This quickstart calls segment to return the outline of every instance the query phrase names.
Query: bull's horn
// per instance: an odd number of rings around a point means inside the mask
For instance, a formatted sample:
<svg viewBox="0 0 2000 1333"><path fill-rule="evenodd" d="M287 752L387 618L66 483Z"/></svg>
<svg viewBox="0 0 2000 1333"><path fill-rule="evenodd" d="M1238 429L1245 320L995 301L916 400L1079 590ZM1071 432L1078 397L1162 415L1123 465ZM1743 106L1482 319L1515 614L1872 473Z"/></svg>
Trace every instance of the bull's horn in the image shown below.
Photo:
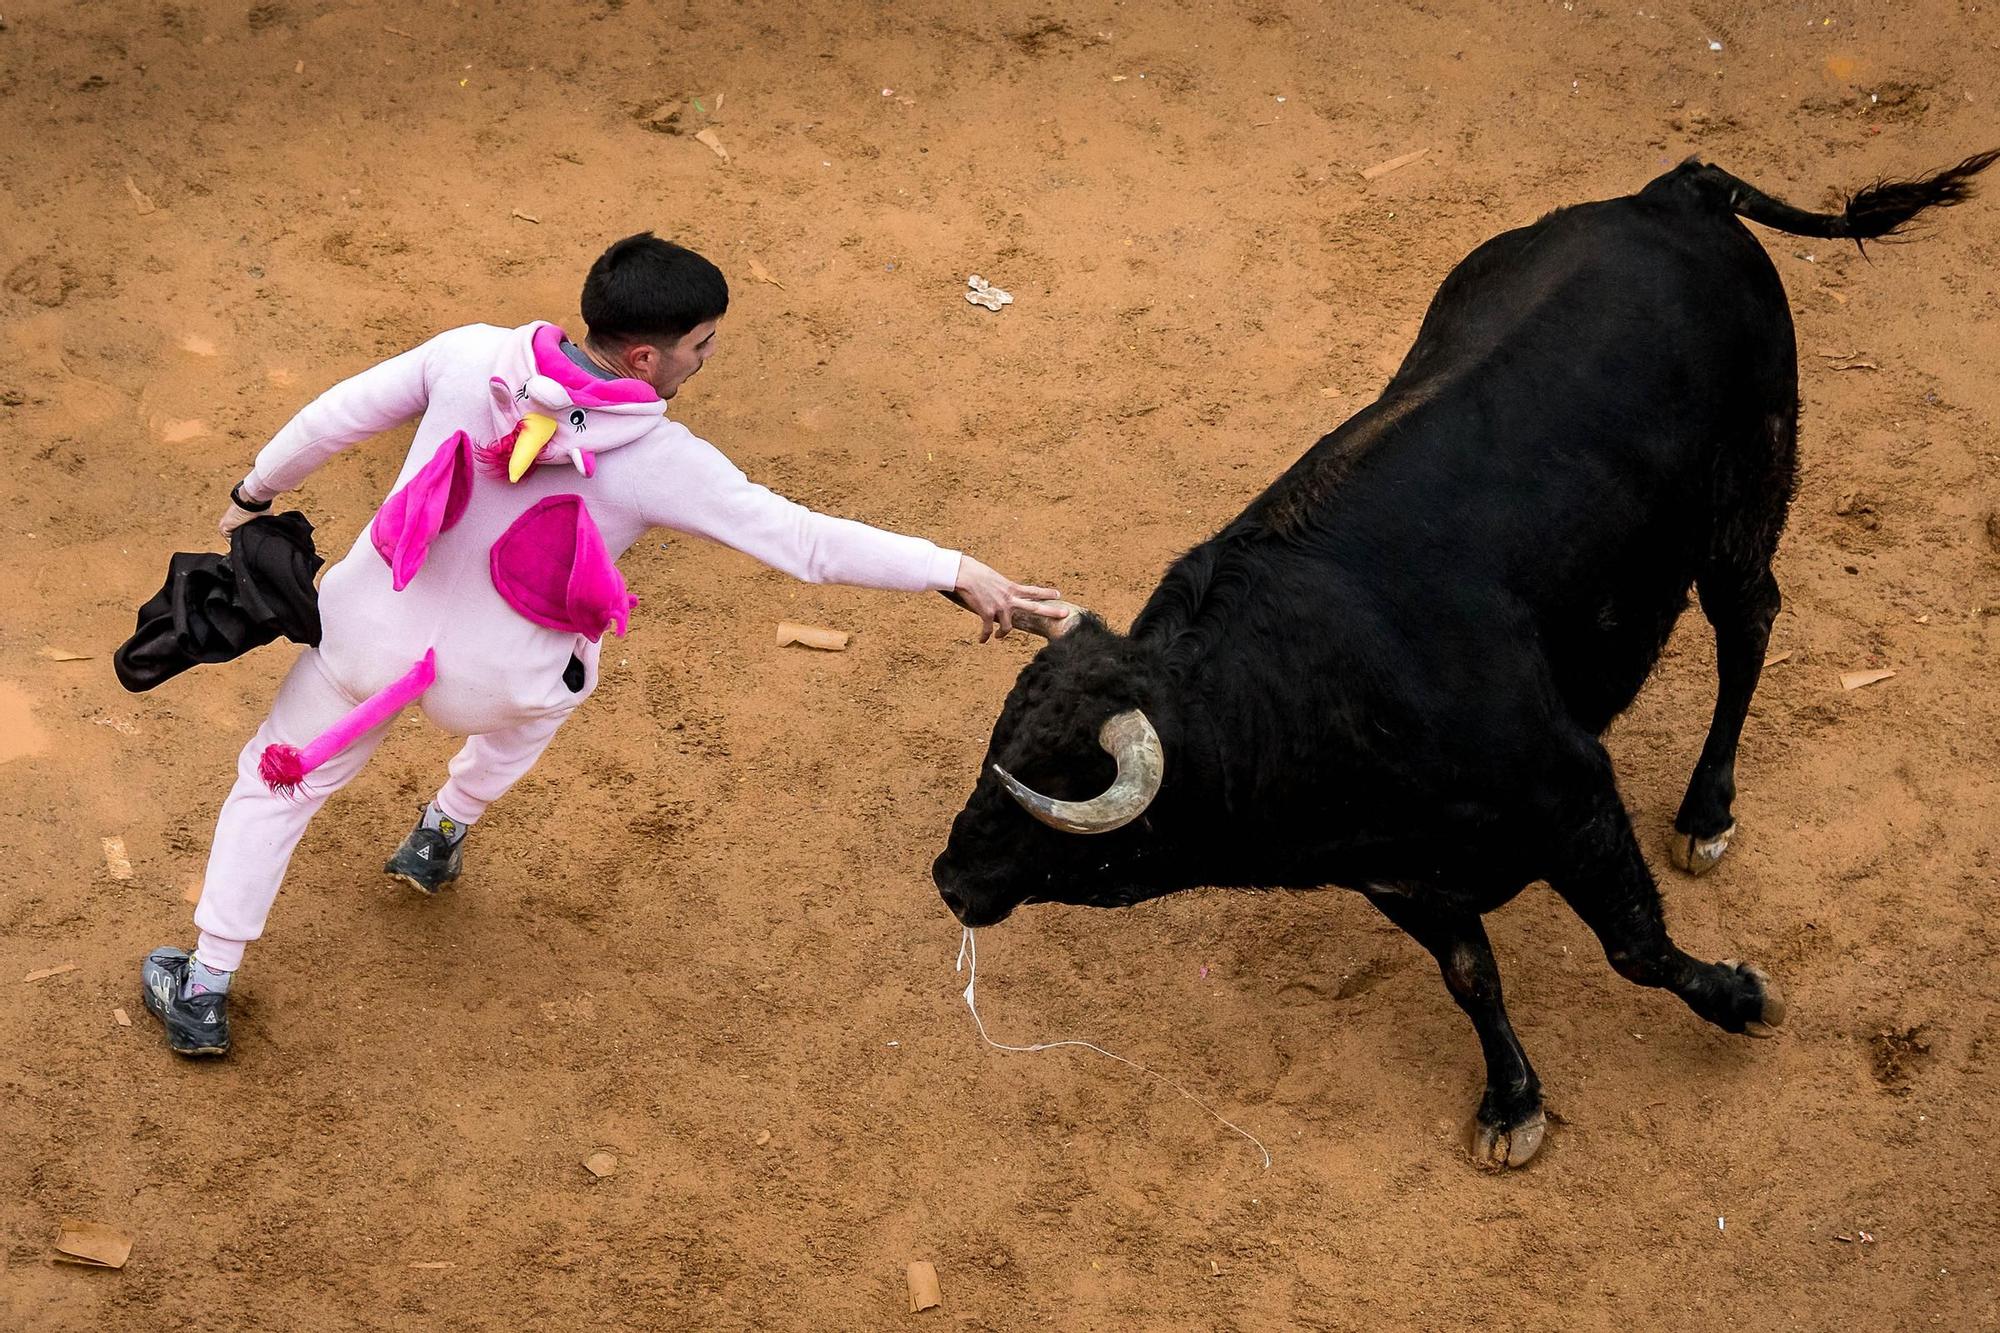
<svg viewBox="0 0 2000 1333"><path fill-rule="evenodd" d="M1011 623L1017 629L1051 640L1062 636L1075 627L1086 613L1084 608L1065 601L1054 601L1041 604L1057 609L1057 615L1047 616L1016 609L1011 616Z"/></svg>
<svg viewBox="0 0 2000 1333"><path fill-rule="evenodd" d="M1055 614L1045 615L1018 609L1011 612L1010 621L1014 628L1051 640L1070 632L1088 613L1084 608L1070 602L1057 600L1038 603L1052 609ZM946 591L941 594L967 611L973 609L960 592Z"/></svg>
<svg viewBox="0 0 2000 1333"><path fill-rule="evenodd" d="M1116 776L1105 793L1086 801L1057 800L1031 789L996 764L993 769L1011 796L1037 820L1061 831L1086 835L1114 831L1142 816L1157 795L1163 782L1164 760L1162 747L1156 730L1141 710L1131 709L1112 716L1099 731L1099 744L1118 761Z"/></svg>

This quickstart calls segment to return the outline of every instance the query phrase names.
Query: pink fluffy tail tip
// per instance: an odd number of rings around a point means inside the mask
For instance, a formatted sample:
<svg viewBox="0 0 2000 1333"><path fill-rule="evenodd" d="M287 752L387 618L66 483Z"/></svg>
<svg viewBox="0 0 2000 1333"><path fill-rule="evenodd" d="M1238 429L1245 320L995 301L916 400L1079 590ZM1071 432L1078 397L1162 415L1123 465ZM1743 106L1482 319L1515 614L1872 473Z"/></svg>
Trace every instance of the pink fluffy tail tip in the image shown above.
<svg viewBox="0 0 2000 1333"><path fill-rule="evenodd" d="M290 797L296 795L303 783L308 770L303 752L299 747L283 744L273 744L266 747L259 761L259 775L268 787L281 796Z"/></svg>

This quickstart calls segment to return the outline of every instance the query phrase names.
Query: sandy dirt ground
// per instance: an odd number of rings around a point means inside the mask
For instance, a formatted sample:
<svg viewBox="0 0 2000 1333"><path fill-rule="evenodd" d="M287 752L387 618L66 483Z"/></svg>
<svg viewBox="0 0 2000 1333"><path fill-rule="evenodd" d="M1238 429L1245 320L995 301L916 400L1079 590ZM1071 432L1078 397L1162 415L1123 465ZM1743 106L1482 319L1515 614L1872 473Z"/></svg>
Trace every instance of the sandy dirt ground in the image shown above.
<svg viewBox="0 0 2000 1333"><path fill-rule="evenodd" d="M1458 1139L1482 1078L1473 1035L1420 950L1352 896L1190 893L1120 914L1034 908L982 936L981 1008L1004 1041L1089 1037L1183 1082L1270 1146L1272 1164L1173 1092L1086 1052L1003 1055L977 1042L950 969L959 934L927 878L1028 642L987 646L942 599L801 587L730 552L660 533L626 564L643 605L596 698L473 838L464 882L426 901L378 874L453 744L412 722L311 830L233 1001L238 1052L206 1067L174 1060L137 1002L138 958L190 935L187 901L238 750L295 650L281 645L129 697L107 662L175 549L197 549L256 448L319 387L453 324L573 319L581 272L608 239L648 226L712 254L735 285L719 354L674 410L761 479L813 505L956 544L1127 621L1164 568L1381 387L1442 275L1479 240L1561 204L1627 192L1691 152L1813 207L1877 176L1940 167L2000 139L2000 11L1985 1L1670 6L1629 0L855 5L24 2L0 36L0 1327L12 1329L1976 1329L2000 1322L2000 989L1993 913L2000 817L2000 520L2000 180L1912 244L1871 249L1766 235L1798 315L1805 410L1800 494L1778 568L1788 599L1745 740L1738 846L1701 882L1658 864L1674 930L1693 952L1762 961L1793 1005L1778 1041L1732 1039L1614 976L1574 915L1536 889L1490 919L1516 1022L1561 1120L1530 1170L1499 1179L1472 1170ZM1634 815L1656 851L1707 724L1713 652L1695 616L1611 741ZM407 437L357 447L295 497L338 554L383 497ZM61 1218L107 1221L135 1237L119 1273L52 1263ZM852 630L840 656L772 646L781 618ZM934 1262L943 1305L910 1315L903 1269ZM999 316L960 299L971 272L1017 295ZM1881 667L1894 678L1848 692L1840 673Z"/></svg>

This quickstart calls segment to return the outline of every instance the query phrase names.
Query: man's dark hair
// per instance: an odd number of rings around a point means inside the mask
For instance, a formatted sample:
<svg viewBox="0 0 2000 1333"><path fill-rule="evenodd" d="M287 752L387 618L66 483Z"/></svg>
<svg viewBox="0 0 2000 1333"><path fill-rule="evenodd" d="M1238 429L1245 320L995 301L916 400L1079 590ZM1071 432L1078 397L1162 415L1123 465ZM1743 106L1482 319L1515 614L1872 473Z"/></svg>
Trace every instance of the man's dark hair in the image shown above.
<svg viewBox="0 0 2000 1333"><path fill-rule="evenodd" d="M592 265L582 289L580 308L591 337L601 342L626 343L656 339L676 340L706 321L722 317L728 306L727 280L714 264L692 250L658 238L648 230L614 242Z"/></svg>

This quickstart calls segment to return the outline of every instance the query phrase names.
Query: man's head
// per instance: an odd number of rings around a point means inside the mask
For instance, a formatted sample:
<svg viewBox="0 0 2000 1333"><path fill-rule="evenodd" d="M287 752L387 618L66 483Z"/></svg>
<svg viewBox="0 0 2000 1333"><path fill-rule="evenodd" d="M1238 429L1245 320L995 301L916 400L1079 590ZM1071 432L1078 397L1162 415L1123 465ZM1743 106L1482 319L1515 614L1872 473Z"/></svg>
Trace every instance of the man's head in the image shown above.
<svg viewBox="0 0 2000 1333"><path fill-rule="evenodd" d="M664 399L671 399L684 381L698 371L714 348L716 325L729 305L726 280L714 264L692 251L644 231L614 243L593 263L584 283L580 305L591 351L624 375L645 381Z"/></svg>

